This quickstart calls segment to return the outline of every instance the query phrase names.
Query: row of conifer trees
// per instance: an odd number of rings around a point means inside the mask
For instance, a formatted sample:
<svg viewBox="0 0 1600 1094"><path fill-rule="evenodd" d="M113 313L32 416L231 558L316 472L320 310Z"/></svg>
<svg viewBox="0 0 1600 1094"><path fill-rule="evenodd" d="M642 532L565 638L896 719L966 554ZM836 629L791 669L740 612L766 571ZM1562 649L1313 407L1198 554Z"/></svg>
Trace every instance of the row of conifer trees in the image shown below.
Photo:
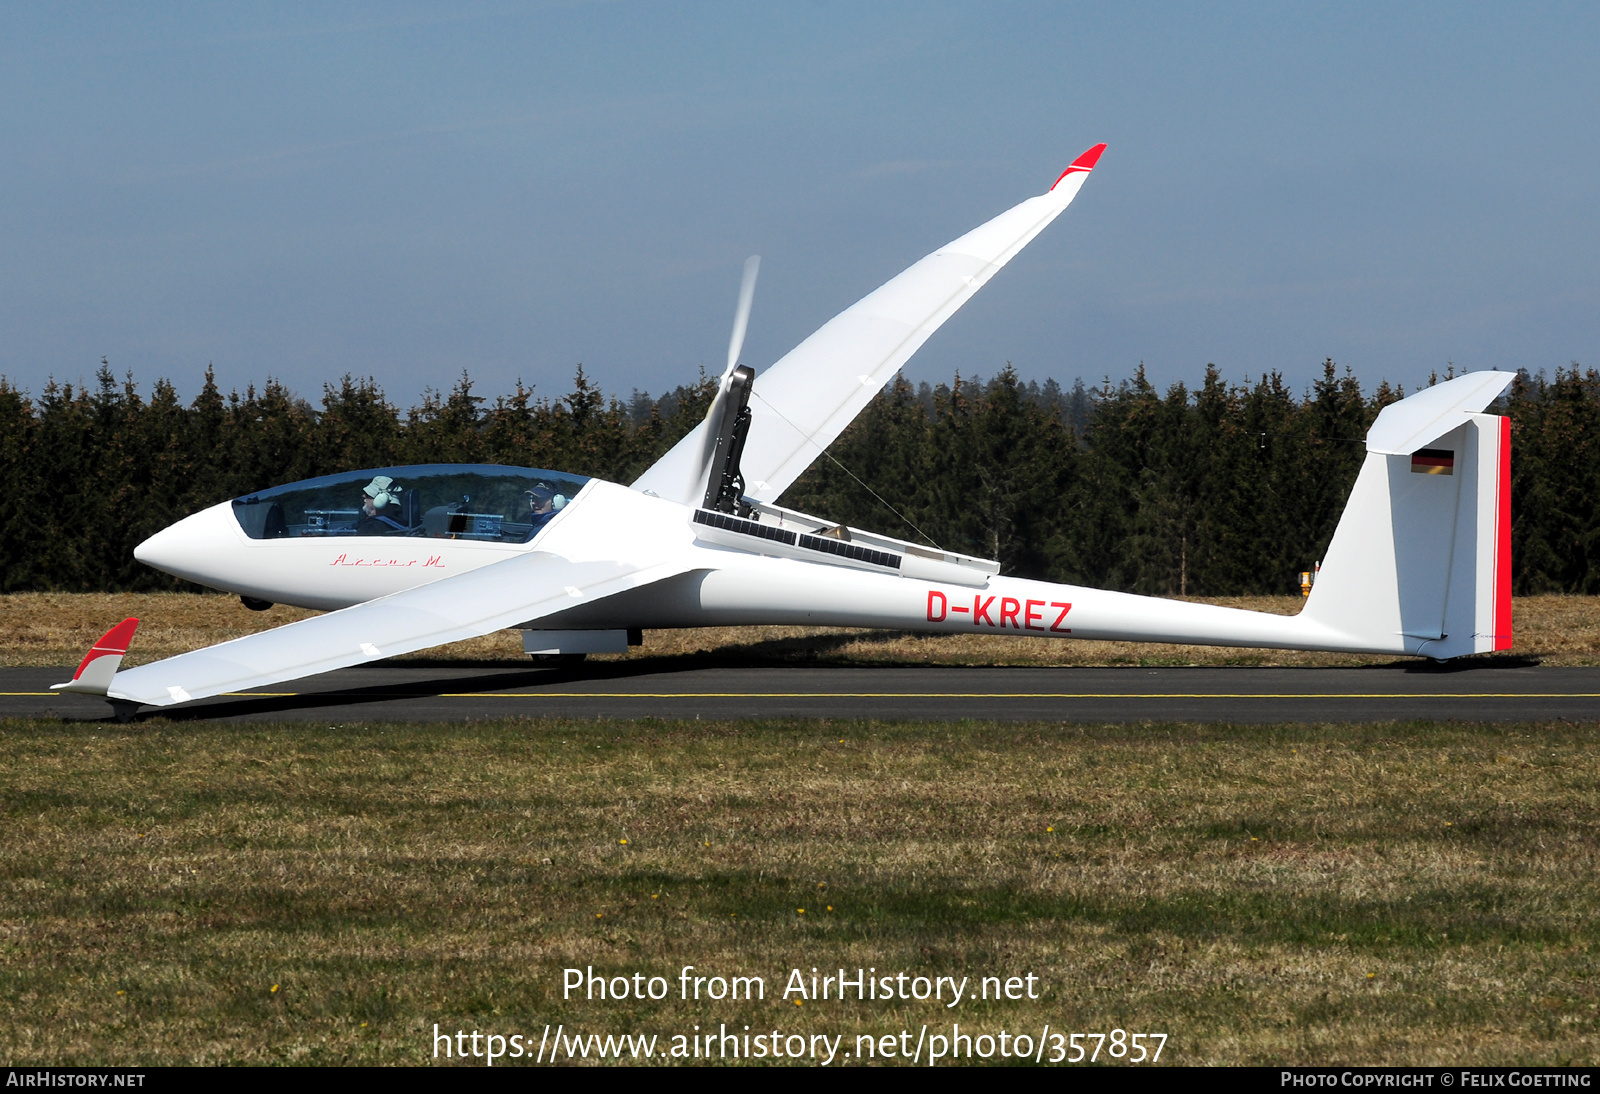
<svg viewBox="0 0 1600 1094"><path fill-rule="evenodd" d="M783 504L847 523L1000 560L1006 573L1154 594L1225 595L1293 592L1297 576L1324 552L1364 454L1361 438L1381 407L1403 394L1383 383L1366 395L1353 375L1328 361L1310 389L1296 393L1276 374L1234 385L1209 366L1199 387L1156 391L1141 371L1120 384L1025 384L1008 368L987 380L957 378L949 384L893 382L785 495ZM486 401L465 374L449 393L427 392L420 405L401 412L373 382L347 378L325 389L318 409L276 382L223 396L209 373L200 395L185 405L166 380L141 395L131 376L120 382L104 362L93 387L49 385L36 398L0 380L0 590L153 590L182 586L134 562L131 549L142 539L198 508L271 485L354 468L425 462L499 463L560 469L629 483L704 416L715 385L704 378L661 397L607 398L578 370L571 393L551 400L524 388ZM1516 592L1600 593L1600 374L1574 366L1549 376L1521 374L1496 410L1512 417L1513 553Z"/></svg>

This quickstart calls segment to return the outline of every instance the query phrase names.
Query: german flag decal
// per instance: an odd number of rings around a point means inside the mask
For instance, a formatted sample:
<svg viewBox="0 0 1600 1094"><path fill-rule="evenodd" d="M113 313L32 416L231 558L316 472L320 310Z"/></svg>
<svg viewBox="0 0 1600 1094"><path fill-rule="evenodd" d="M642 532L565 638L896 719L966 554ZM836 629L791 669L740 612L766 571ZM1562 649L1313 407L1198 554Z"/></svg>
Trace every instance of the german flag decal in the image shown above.
<svg viewBox="0 0 1600 1094"><path fill-rule="evenodd" d="M1453 450L1447 450L1423 448L1412 454L1411 470L1415 473L1453 475L1454 462Z"/></svg>

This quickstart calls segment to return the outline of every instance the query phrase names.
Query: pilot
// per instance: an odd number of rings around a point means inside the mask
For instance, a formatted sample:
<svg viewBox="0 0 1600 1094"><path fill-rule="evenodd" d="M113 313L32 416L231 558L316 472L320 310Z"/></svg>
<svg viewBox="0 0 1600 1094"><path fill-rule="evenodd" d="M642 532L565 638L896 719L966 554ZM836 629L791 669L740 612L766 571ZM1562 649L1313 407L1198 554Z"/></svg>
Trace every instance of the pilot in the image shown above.
<svg viewBox="0 0 1600 1094"><path fill-rule="evenodd" d="M406 531L405 525L391 518L390 513L398 514L402 487L393 483L392 477L380 475L375 477L363 490L361 515L357 520L356 535L389 535Z"/></svg>
<svg viewBox="0 0 1600 1094"><path fill-rule="evenodd" d="M541 482L524 492L530 509L530 520L534 529L540 528L567 504L568 499L554 490L548 483Z"/></svg>

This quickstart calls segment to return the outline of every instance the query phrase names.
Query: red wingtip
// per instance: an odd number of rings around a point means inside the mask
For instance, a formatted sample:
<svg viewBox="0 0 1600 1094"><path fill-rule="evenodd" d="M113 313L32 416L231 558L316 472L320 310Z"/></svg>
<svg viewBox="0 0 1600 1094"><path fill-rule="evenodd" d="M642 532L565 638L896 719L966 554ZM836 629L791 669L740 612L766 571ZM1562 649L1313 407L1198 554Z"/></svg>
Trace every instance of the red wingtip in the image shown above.
<svg viewBox="0 0 1600 1094"><path fill-rule="evenodd" d="M1088 150L1072 163L1070 167L1092 170L1107 147L1106 143L1099 143Z"/></svg>
<svg viewBox="0 0 1600 1094"><path fill-rule="evenodd" d="M1093 169L1107 146L1104 142L1090 148L1076 159L1058 178L1051 188L1052 190L1068 175L1078 172L1087 172Z"/></svg>
<svg viewBox="0 0 1600 1094"><path fill-rule="evenodd" d="M126 653L139 623L138 618L130 617L113 627L98 640L83 659L74 675L74 679L78 679L88 665L99 657L111 655L120 657Z"/></svg>

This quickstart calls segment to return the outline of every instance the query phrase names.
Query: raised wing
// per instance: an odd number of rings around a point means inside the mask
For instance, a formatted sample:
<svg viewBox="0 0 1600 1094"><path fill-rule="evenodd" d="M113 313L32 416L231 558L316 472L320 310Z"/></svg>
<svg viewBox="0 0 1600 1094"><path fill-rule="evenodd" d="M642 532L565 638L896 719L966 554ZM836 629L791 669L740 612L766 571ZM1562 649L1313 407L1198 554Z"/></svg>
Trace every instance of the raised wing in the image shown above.
<svg viewBox="0 0 1600 1094"><path fill-rule="evenodd" d="M891 379L926 339L982 287L989 279L1067 207L1107 146L1099 143L1074 161L1046 194L1031 198L929 255L829 321L778 362L757 376L750 404L752 419L741 462L749 497L774 502ZM708 418L633 484L635 489L695 505L705 493Z"/></svg>
<svg viewBox="0 0 1600 1094"><path fill-rule="evenodd" d="M688 567L671 562L645 567L617 561L576 562L547 552L530 552L462 574L321 616L117 673L104 693L107 697L160 707L289 680L490 633L680 573Z"/></svg>

